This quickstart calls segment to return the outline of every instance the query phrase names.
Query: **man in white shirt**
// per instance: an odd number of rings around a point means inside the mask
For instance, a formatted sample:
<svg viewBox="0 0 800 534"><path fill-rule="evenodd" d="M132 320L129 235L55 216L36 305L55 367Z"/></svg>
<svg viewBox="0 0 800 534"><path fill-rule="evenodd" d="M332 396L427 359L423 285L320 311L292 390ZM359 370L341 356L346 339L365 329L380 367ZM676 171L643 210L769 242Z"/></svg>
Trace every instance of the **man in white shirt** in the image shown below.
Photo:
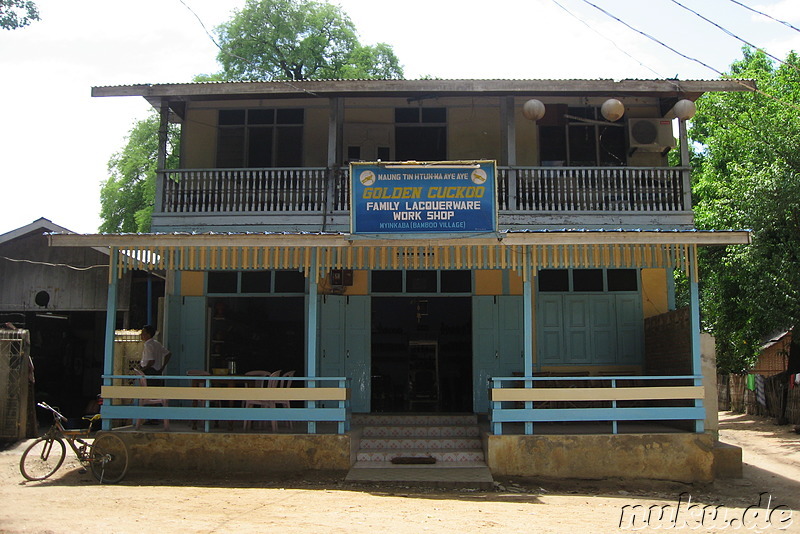
<svg viewBox="0 0 800 534"><path fill-rule="evenodd" d="M141 330L140 339L144 342L144 346L140 366L145 375L161 375L166 365L171 357L171 352L154 339L155 329L152 325L144 325Z"/></svg>

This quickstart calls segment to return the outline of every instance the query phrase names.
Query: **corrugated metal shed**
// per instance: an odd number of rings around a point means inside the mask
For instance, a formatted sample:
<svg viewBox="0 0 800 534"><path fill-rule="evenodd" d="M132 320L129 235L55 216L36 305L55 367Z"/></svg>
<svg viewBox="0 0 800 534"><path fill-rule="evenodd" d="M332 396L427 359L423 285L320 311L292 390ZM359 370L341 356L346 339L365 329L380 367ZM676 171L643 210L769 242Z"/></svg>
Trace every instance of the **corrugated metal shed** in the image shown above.
<svg viewBox="0 0 800 534"><path fill-rule="evenodd" d="M109 255L108 249L85 246L70 249L49 247L45 232L68 232L70 231L43 218L0 236L0 279L4 281L0 286L0 311L10 312L39 311L105 311L107 303L107 287ZM128 304L128 291L123 291L119 309L126 309ZM41 292L47 293L47 298L41 296L37 304L37 295ZM43 297L47 302L43 306Z"/></svg>

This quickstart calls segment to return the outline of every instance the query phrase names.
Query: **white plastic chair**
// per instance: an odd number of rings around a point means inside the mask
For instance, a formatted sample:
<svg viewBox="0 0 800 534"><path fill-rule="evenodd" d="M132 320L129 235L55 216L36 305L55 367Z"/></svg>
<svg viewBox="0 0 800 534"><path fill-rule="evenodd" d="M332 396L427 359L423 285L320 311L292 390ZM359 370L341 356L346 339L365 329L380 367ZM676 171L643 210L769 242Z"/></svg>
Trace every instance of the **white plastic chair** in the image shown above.
<svg viewBox="0 0 800 534"><path fill-rule="evenodd" d="M275 408L275 402L270 400L247 400L244 404L244 408L257 408L255 407L271 408ZM281 369L272 373L265 371L251 371L244 374L247 376L258 376L274 378L281 376ZM261 385L258 387L263 387L272 388L279 387L281 380L265 380L263 381L256 381ZM273 432L277 431L277 422L272 420L272 428ZM244 423L244 429L248 430L251 422L246 420Z"/></svg>
<svg viewBox="0 0 800 534"><path fill-rule="evenodd" d="M275 408L281 407L290 408L290 400L279 400L274 402ZM280 387L285 388L289 388L292 384L292 380L280 380L281 383ZM287 371L283 376L283 378L289 378L294 377L296 371ZM290 428L293 428L293 421L287 421Z"/></svg>

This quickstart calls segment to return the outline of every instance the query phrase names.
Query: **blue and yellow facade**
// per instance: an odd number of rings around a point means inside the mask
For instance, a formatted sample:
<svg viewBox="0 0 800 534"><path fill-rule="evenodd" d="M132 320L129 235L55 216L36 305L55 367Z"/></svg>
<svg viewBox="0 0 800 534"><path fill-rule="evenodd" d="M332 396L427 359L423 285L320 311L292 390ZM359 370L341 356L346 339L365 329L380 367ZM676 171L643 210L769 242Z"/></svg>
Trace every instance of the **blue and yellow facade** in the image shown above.
<svg viewBox="0 0 800 534"><path fill-rule="evenodd" d="M111 288L128 269L162 271L167 280L163 321L164 338L174 355L169 371L179 383L190 369L220 369L232 361L239 372L258 369L294 370L297 383L292 413L264 414L302 421L310 434L320 430L319 422L337 421L337 432L347 434L349 413L470 412L488 416L494 460L497 472L529 474L506 449L511 435L533 440L550 423L602 425L608 435L624 434L623 426L642 421L667 425L690 441L706 433L699 323L697 247L747 244L748 232L704 232L693 229L688 167L669 167L665 152L680 149L688 166L684 120L674 118L673 103L711 91L742 90L742 83L653 81L355 81L214 83L94 88L94 96L143 96L161 111L163 121L182 122L182 167L159 172L152 235L52 235L55 246L106 246L111 250ZM675 350L672 367L649 356L647 320L675 310L675 273L689 281L688 351ZM169 409L169 419L250 418L250 412L220 412L209 404L202 415L183 404ZM600 110L609 97L623 102L627 115L621 122L605 119ZM529 101L538 100L548 112L532 121L524 111ZM653 139L639 136L639 123L655 130ZM223 392L213 391L206 400L223 400ZM128 418L143 407L115 413ZM677 148L670 133L678 126ZM107 360L108 386L114 378Z"/></svg>

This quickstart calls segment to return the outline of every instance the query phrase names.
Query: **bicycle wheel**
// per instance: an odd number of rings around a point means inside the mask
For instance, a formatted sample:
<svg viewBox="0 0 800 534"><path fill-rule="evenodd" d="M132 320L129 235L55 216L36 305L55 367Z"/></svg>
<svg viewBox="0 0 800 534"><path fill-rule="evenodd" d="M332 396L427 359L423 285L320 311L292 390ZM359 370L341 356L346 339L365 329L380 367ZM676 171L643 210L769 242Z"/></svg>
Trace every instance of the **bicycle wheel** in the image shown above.
<svg viewBox="0 0 800 534"><path fill-rule="evenodd" d="M64 442L59 438L53 438L41 437L32 443L24 452L20 460L20 472L28 481L43 480L51 476L63 463L66 453L66 448Z"/></svg>
<svg viewBox="0 0 800 534"><path fill-rule="evenodd" d="M128 467L128 452L125 444L117 435L106 433L97 437L94 441L90 454L90 465L93 476L101 483L106 483L111 484L119 482L126 474Z"/></svg>

